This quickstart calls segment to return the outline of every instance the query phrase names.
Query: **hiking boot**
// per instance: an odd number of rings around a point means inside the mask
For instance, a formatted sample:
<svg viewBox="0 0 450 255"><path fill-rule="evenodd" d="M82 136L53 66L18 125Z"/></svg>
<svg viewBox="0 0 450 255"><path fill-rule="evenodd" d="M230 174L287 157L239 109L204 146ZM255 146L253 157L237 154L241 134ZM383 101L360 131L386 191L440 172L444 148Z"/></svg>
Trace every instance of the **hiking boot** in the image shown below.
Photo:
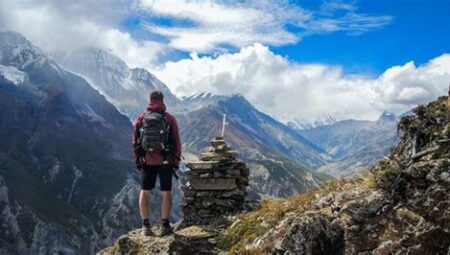
<svg viewBox="0 0 450 255"><path fill-rule="evenodd" d="M163 236L167 236L173 234L173 230L171 226L169 225L162 225L161 228L161 232L160 236L162 237Z"/></svg>
<svg viewBox="0 0 450 255"><path fill-rule="evenodd" d="M142 234L145 236L152 236L154 235L152 231L150 226L143 226L142 229Z"/></svg>

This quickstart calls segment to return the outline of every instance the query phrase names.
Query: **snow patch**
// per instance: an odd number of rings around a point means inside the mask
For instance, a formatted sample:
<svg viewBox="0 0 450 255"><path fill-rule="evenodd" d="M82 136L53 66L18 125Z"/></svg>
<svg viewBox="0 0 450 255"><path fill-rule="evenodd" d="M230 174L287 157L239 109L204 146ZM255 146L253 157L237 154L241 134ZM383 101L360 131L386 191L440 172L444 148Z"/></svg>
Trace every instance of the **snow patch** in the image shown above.
<svg viewBox="0 0 450 255"><path fill-rule="evenodd" d="M261 178L265 181L267 181L268 180L270 176L270 172L269 171L264 165L257 164L256 163L252 169L251 174L252 179L253 178Z"/></svg>
<svg viewBox="0 0 450 255"><path fill-rule="evenodd" d="M86 106L82 109L77 110L77 114L78 113L87 117L88 117L91 122L100 122L107 123L104 118L97 114L89 105L84 105Z"/></svg>
<svg viewBox="0 0 450 255"><path fill-rule="evenodd" d="M20 238L21 232L17 219L21 208L17 203L13 209L14 203L10 201L8 194L8 189L5 181L0 175L0 202L4 204L2 209L0 211L0 217L1 215L0 221L2 229L6 229L10 236L15 236L19 239L15 241L18 248L26 247L26 245L22 238Z"/></svg>
<svg viewBox="0 0 450 255"><path fill-rule="evenodd" d="M67 203L70 203L72 196L76 186L77 182L83 175L82 173L77 167L73 166L73 170L75 177L72 183L71 190L68 198Z"/></svg>
<svg viewBox="0 0 450 255"><path fill-rule="evenodd" d="M26 73L23 72L12 66L8 66L0 65L0 75L4 77L6 79L12 82L13 84L18 85L22 83L26 80L27 76Z"/></svg>
<svg viewBox="0 0 450 255"><path fill-rule="evenodd" d="M49 170L49 177L51 182L52 182L57 178L55 177L59 174L61 166L61 165L59 161L56 161L55 165Z"/></svg>
<svg viewBox="0 0 450 255"><path fill-rule="evenodd" d="M307 172L307 174L305 178L308 181L314 186L316 187L320 187L321 185L321 184L317 182L316 178L314 178L313 174L309 172Z"/></svg>

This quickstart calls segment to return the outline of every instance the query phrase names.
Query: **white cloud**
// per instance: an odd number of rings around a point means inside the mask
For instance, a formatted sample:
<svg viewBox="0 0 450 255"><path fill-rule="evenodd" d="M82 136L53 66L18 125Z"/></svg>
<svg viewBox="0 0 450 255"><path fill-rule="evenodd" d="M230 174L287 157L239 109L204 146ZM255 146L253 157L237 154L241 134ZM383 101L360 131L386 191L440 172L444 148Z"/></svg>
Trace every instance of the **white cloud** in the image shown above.
<svg viewBox="0 0 450 255"><path fill-rule="evenodd" d="M176 0L139 0L139 7L154 16L163 17L184 21L188 21L188 25L177 25L166 26L151 24L147 24L147 29L152 33L158 34L168 38L170 47L186 51L193 51L208 53L224 45L233 46L238 48L257 43L272 45L282 45L296 43L300 41L302 37L317 33L325 33L343 31L357 34L373 30L387 25L393 19L388 16L375 16L357 13L355 4L327 1L322 7L322 11L313 12L302 8L286 1L252 0L242 2L210 0L200 1ZM287 29L288 25L296 27L299 32L293 32ZM338 14L338 10L344 12Z"/></svg>
<svg viewBox="0 0 450 255"><path fill-rule="evenodd" d="M237 47L242 47L257 42L265 43L276 45L290 43L294 43L298 41L298 37L284 29L284 25L288 22L293 23L302 23L309 19L310 13L294 5L280 4L274 4L268 1L259 1L257 3L241 3L227 4L216 1L196 1L174 0L140 0L140 7L153 15L191 21L194 25L186 27L177 26L167 27L148 24L147 29L151 32L165 36L170 39L170 46L178 49L190 51L193 50L204 52L213 50L222 45L231 45Z"/></svg>
<svg viewBox="0 0 450 255"><path fill-rule="evenodd" d="M333 13L337 11L356 11L357 8L356 8L355 4L351 2L335 1L328 1L330 0L322 2L321 11L325 14L331 15Z"/></svg>
<svg viewBox="0 0 450 255"><path fill-rule="evenodd" d="M46 0L29 1L21 0L2 0L0 12L0 30L12 30L20 32L37 45L47 51L60 50L69 50L82 47L97 47L109 50L123 59L131 66L150 66L156 62L160 53L166 51L166 46L152 41L138 41L132 38L130 34L117 29L117 24L129 10L127 6L131 5L129 1L108 1L104 0L90 1Z"/></svg>
<svg viewBox="0 0 450 255"><path fill-rule="evenodd" d="M223 54L215 58L207 56L199 57L195 54L191 54L191 58L169 63L154 71L159 78L171 87L178 96L187 96L194 93L209 92L217 94L226 94L241 93L260 109L283 121L293 121L303 122L326 118L329 115L336 116L341 119L353 118L358 119L376 119L383 111L387 110L396 113L402 113L417 104L429 101L445 93L450 79L450 55L445 54L433 59L427 63L417 67L412 62L390 68L378 77L351 76L343 74L342 69L337 66L302 64L293 63L281 56L275 54L266 47L260 44L242 48L240 52L232 54Z"/></svg>

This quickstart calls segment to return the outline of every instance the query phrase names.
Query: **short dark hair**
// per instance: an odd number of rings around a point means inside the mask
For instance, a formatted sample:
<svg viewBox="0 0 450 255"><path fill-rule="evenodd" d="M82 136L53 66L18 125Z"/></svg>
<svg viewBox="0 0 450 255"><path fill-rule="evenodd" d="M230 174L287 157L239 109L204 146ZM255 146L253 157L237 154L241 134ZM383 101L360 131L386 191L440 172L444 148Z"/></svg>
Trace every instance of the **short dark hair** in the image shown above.
<svg viewBox="0 0 450 255"><path fill-rule="evenodd" d="M160 91L154 91L150 93L150 100L158 100L162 101L164 98L164 96L162 92Z"/></svg>

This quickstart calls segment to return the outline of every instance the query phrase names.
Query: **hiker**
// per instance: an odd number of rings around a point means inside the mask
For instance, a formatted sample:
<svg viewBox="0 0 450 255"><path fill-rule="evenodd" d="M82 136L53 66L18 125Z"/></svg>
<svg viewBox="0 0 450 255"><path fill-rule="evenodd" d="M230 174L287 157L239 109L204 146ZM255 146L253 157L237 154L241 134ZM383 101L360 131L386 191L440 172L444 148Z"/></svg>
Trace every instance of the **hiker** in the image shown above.
<svg viewBox="0 0 450 255"><path fill-rule="evenodd" d="M149 219L150 213L149 208L150 192L155 186L157 176L159 181L162 198L161 211L161 236L169 235L173 232L169 222L169 218L171 207L171 200L172 177L177 177L176 173L180 159L181 153L181 145L177 122L173 116L166 112L166 107L164 103L164 94L160 91L153 91L150 95L150 100L146 112L139 115L135 121L134 126L133 141L134 156L136 167L142 175L142 184L139 199L139 205L143 228L143 235L148 236L153 235L150 225Z"/></svg>

